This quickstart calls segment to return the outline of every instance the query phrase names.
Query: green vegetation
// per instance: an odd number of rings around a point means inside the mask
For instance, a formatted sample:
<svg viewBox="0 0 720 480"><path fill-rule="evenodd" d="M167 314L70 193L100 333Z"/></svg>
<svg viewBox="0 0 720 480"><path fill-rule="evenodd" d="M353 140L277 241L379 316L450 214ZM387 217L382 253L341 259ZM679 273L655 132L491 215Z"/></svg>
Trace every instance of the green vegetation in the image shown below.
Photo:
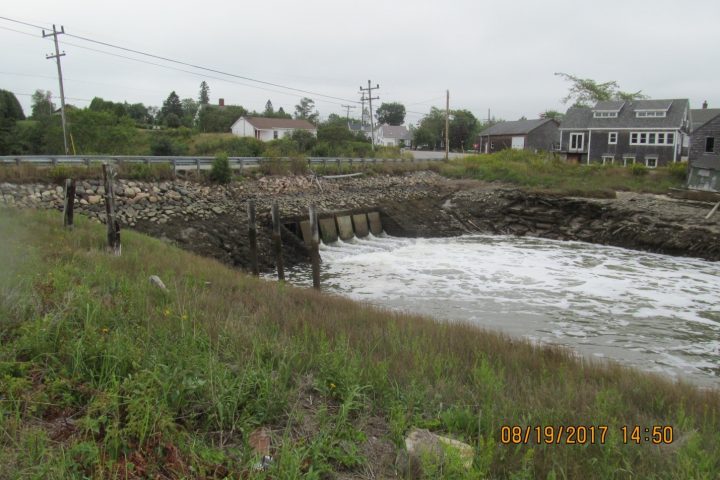
<svg viewBox="0 0 720 480"><path fill-rule="evenodd" d="M418 317L375 310L343 299L260 280L130 231L123 234L123 255L117 258L105 252L105 229L79 218L75 231L63 231L58 212L20 212L0 209L0 229L3 233L0 281L0 478L325 478L333 470L348 476L370 471L381 477L391 476L395 453L410 427L426 428L464 440L476 449L472 471L465 472L451 455L444 466L423 457L425 478L713 478L720 469L720 395L613 365L603 367L557 348L540 347L461 324L439 323ZM501 445L501 426L516 425L610 425L604 445ZM674 443L662 446L623 444L620 426L672 425ZM249 435L260 426L270 428L274 461L267 473L252 469L258 458L249 445ZM148 276L158 274L169 288L166 293L148 284Z"/></svg>
<svg viewBox="0 0 720 480"><path fill-rule="evenodd" d="M214 182L219 183L229 183L232 179L232 173L227 154L221 153L216 155L209 174L209 179Z"/></svg>
<svg viewBox="0 0 720 480"><path fill-rule="evenodd" d="M569 164L550 154L534 154L530 152L508 149L493 154L472 156L457 160L452 160L441 168L441 173L451 178L469 178L492 182L496 181L534 188L554 190L560 193L575 194L601 194L605 192L614 194L615 191L630 191L656 193L662 193L673 187L680 188L683 184L683 179L678 173L680 166L652 169L638 163L630 166L577 165Z"/></svg>
<svg viewBox="0 0 720 480"><path fill-rule="evenodd" d="M10 166L0 168L0 182L21 183L48 182L63 185L66 178L72 178L76 180L96 180L102 177L102 168L100 162L94 162L84 167L64 165L49 168L37 167L32 165ZM118 178L149 181L169 180L174 178L173 166L169 164L122 164L117 167Z"/></svg>

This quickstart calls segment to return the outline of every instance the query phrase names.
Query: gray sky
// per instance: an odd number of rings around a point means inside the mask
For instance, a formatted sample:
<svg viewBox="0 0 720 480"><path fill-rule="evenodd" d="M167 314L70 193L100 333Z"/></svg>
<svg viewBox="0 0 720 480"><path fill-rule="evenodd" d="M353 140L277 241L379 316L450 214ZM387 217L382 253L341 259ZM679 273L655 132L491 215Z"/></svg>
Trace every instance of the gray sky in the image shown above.
<svg viewBox="0 0 720 480"><path fill-rule="evenodd" d="M561 0L533 1L440 0L352 1L338 0L186 1L3 0L0 15L43 26L64 25L67 32L235 74L351 100L359 100L358 88L369 80L380 84L380 101L401 101L409 111L424 113L433 105L444 108L445 89L451 90L451 108L465 108L484 118L490 108L493 116L511 121L523 115L530 118L547 109L566 110L561 100L570 85L552 73L565 72L599 81L616 80L624 91L640 90L653 98L689 98L694 109L707 99L711 107L720 107L720 53L720 3L715 0L608 0L600 2ZM61 35L66 96L71 98L139 102L159 107L172 89L182 98L197 98L200 81L207 80L213 104L221 97L228 103L262 111L267 100L291 113L303 94L196 70L189 74L79 48L83 46L167 65L173 65ZM59 94L55 63L44 56L52 51L52 42L42 39L37 29L0 20L0 87L24 95L41 88ZM307 95L314 99L322 116L344 112L339 104L348 102ZM30 97L17 95L29 115ZM415 123L422 115L409 112L407 121ZM88 101L70 99L69 103L86 106ZM25 35L5 29L9 28L33 34Z"/></svg>

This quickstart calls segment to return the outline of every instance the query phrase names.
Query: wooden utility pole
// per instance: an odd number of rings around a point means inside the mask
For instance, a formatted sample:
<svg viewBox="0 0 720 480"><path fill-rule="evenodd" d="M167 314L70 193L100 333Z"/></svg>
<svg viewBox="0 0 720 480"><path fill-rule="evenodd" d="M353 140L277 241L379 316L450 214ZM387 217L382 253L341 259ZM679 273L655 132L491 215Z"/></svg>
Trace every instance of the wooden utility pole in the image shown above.
<svg viewBox="0 0 720 480"><path fill-rule="evenodd" d="M46 55L46 59L56 59L58 73L61 104L61 118L63 133L65 155L69 155L68 140L66 124L65 103L63 80L60 58L66 55L64 51L60 54L58 39L58 35L64 34L64 26L62 26L60 31L57 30L55 25L53 23L53 32L45 34L45 30L42 30L43 39L52 35L54 41L55 51L55 55Z"/></svg>
<svg viewBox="0 0 720 480"><path fill-rule="evenodd" d="M280 221L279 210L277 202L273 202L272 207L273 239L275 254L278 278L279 281L285 281L283 256L282 251L282 241L280 227Z"/></svg>
<svg viewBox="0 0 720 480"><path fill-rule="evenodd" d="M113 254L117 256L121 255L120 226L115 214L114 193L113 185L115 173L112 167L106 163L102 164L105 194L106 219L108 247Z"/></svg>
<svg viewBox="0 0 720 480"><path fill-rule="evenodd" d="M372 90L379 89L379 83L374 87L371 86L371 80L368 80L368 86L366 89L361 86L360 89L361 92L368 91L368 96L369 108L370 112L369 113L371 125L371 140L372 150L374 151L375 144L374 141L374 125L372 104L372 100L378 100L380 96L372 97Z"/></svg>
<svg viewBox="0 0 720 480"><path fill-rule="evenodd" d="M311 238L311 258L313 282L313 287L318 290L320 290L320 266L319 243L319 231L317 215L315 206L311 205L309 208L309 219L312 233Z"/></svg>
<svg viewBox="0 0 720 480"><path fill-rule="evenodd" d="M69 229L73 229L74 211L74 204L76 189L75 180L68 178L65 182L65 192L63 214L63 222L65 227Z"/></svg>
<svg viewBox="0 0 720 480"><path fill-rule="evenodd" d="M255 200L249 200L247 204L248 226L249 247L249 251L251 271L254 276L259 276L258 254L257 243L256 215L255 212Z"/></svg>
<svg viewBox="0 0 720 480"><path fill-rule="evenodd" d="M448 161L449 157L449 90L446 90L446 107L445 130L445 160Z"/></svg>
<svg viewBox="0 0 720 480"><path fill-rule="evenodd" d="M349 113L350 109L352 109L356 108L356 106L346 105L342 104L341 107L346 109L346 121L349 129Z"/></svg>

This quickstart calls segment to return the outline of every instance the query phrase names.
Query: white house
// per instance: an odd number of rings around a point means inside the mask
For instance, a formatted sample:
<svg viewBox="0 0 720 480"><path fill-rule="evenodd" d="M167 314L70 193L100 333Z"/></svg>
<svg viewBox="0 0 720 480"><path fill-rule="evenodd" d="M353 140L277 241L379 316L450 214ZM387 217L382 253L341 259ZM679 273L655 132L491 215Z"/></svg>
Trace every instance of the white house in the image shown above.
<svg viewBox="0 0 720 480"><path fill-rule="evenodd" d="M291 135L296 130L304 130L308 131L315 136L317 136L317 128L306 120L301 120L281 118L251 117L242 116L231 126L231 130L234 135L242 137L253 137L262 141L269 141Z"/></svg>
<svg viewBox="0 0 720 480"><path fill-rule="evenodd" d="M411 134L405 126L393 126L386 124L377 127L375 139L377 145L390 146L400 146L398 147L410 146L411 142Z"/></svg>

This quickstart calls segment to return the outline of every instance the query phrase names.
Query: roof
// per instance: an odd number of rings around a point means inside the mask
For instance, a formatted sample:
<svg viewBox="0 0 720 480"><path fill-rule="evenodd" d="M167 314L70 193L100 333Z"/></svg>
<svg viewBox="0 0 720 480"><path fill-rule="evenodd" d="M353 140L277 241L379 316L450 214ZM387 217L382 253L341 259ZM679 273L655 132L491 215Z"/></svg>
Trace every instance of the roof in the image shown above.
<svg viewBox="0 0 720 480"><path fill-rule="evenodd" d="M408 130L404 125L396 126L385 124L383 124L380 128L382 136L385 138L389 138L409 140L411 138L410 134Z"/></svg>
<svg viewBox="0 0 720 480"><path fill-rule="evenodd" d="M594 118L593 109L585 107L571 107L567 112L560 125L560 129L587 129L610 128L660 128L677 129L682 128L686 113L689 108L689 101L685 99L674 99L670 100L635 100L626 102L615 118ZM665 117L636 117L635 112L645 110L664 110L668 109ZM598 105L604 106L607 102L598 102Z"/></svg>
<svg viewBox="0 0 720 480"><path fill-rule="evenodd" d="M623 106L626 102L622 100L618 101L614 100L608 101L601 101L596 104L593 110L606 111L619 111Z"/></svg>
<svg viewBox="0 0 720 480"><path fill-rule="evenodd" d="M520 135L527 134L548 122L555 122L554 119L543 119L523 120L503 122L495 124L482 131L479 135L481 136L496 135Z"/></svg>
<svg viewBox="0 0 720 480"><path fill-rule="evenodd" d="M240 117L240 119L245 118L245 120L257 129L264 130L277 128L286 129L297 129L316 130L316 126L306 120L281 118L255 117Z"/></svg>
<svg viewBox="0 0 720 480"><path fill-rule="evenodd" d="M720 108L710 109L707 108L703 109L691 109L692 129L693 131L716 117L716 116L720 115Z"/></svg>

